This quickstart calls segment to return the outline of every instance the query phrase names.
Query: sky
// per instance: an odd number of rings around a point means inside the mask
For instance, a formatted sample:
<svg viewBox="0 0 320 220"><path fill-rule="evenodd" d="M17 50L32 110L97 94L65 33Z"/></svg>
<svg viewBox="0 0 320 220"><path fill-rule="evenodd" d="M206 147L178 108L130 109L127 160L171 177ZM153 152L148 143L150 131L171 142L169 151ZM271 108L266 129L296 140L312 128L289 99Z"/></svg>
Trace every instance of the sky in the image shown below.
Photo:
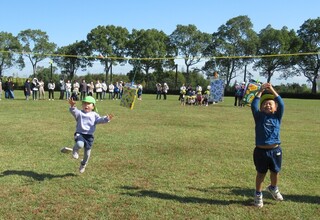
<svg viewBox="0 0 320 220"><path fill-rule="evenodd" d="M28 29L40 29L48 34L50 42L54 42L59 47L68 45L78 41L85 40L88 33L99 25L112 25L124 27L130 32L134 29L153 29L161 30L170 35L175 29L177 25L185 25L194 24L201 32L212 33L217 31L220 26L224 24L230 19L242 15L248 16L253 24L253 28L257 33L269 25L276 29L280 29L285 26L296 31L297 31L304 22L309 19L317 19L320 15L320 0L314 0L297 1L289 0L178 0L123 0L119 1L101 0L54 0L50 1L36 0L1 0L0 27L0 31L7 32L17 35L20 31ZM32 72L30 61L26 61L26 68L21 71L14 69L10 69L5 72L5 75L12 75L12 72L17 72L22 78L29 75L28 71ZM103 67L97 63L89 72L93 73L97 72L103 72ZM288 81L290 82L306 83L306 78L297 77ZM113 68L114 73L128 71L123 69L128 67L118 66ZM47 61L43 61L39 66L44 66L49 65ZM275 76L273 84L278 84L283 81L277 80Z"/></svg>

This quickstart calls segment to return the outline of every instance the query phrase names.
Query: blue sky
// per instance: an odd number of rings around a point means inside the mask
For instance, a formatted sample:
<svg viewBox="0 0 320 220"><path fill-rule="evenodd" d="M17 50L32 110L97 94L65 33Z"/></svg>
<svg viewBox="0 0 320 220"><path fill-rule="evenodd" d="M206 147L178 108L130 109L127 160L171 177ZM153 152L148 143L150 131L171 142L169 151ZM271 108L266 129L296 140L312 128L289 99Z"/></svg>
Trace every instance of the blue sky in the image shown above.
<svg viewBox="0 0 320 220"><path fill-rule="evenodd" d="M297 1L287 0L175 0L123 0L119 1L101 0L54 0L50 1L36 0L23 1L19 0L1 0L0 27L0 31L8 32L17 35L20 31L28 29L40 29L49 35L49 40L55 43L59 46L65 46L80 40L85 40L87 35L91 30L99 25L112 25L124 27L130 31L133 29L148 29L153 28L164 31L167 34L171 34L175 29L178 24L184 25L193 24L202 32L211 33L216 32L218 28L232 18L241 15L247 15L251 20L254 30L258 32L269 24L274 28L279 29L285 26L296 31L307 19L315 19L320 16L320 0L314 0Z"/></svg>

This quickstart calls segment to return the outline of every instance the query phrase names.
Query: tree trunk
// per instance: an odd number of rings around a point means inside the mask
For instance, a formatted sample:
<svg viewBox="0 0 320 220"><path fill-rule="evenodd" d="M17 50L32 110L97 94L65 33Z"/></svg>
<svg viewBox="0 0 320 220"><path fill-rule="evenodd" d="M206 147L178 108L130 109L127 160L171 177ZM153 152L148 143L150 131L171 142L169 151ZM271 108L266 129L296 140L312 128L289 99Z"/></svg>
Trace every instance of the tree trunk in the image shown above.
<svg viewBox="0 0 320 220"><path fill-rule="evenodd" d="M317 82L316 81L317 77L314 77L313 81L312 82L312 88L311 92L312 94L316 94L317 92Z"/></svg>

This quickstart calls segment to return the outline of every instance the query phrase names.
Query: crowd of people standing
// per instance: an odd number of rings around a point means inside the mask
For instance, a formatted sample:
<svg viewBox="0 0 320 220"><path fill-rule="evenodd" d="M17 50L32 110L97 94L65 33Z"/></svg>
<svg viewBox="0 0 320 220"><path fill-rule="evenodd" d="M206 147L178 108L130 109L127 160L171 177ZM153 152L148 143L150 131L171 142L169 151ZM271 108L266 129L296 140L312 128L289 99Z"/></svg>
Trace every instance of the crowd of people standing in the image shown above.
<svg viewBox="0 0 320 220"><path fill-rule="evenodd" d="M36 100L45 99L45 86L48 90L48 100L55 100L54 91L57 90L59 91L59 99L61 100L73 98L75 100L81 100L88 96L95 96L97 101L101 101L108 98L114 100L121 99L123 93L124 83L122 81L109 84L109 85L104 81L99 80L87 82L83 78L80 83L78 80L73 81L60 79L58 86L53 80L48 81L47 88L44 82L40 79L34 78L32 80L26 79L23 87L25 99L27 100L31 99ZM10 98L14 99L13 89L14 85L9 78L6 88L6 98ZM1 92L2 90L2 83L0 83ZM110 95L107 97L107 93Z"/></svg>

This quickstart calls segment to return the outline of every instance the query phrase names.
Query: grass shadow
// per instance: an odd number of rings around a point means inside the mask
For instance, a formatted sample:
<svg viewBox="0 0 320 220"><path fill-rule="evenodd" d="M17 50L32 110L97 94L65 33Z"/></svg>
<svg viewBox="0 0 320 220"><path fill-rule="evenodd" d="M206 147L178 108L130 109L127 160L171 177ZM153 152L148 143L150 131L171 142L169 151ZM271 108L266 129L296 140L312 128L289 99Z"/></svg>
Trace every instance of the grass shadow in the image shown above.
<svg viewBox="0 0 320 220"><path fill-rule="evenodd" d="M69 173L61 175L56 175L45 173L37 173L33 171L17 170L5 170L0 176L1 177L3 177L13 175L23 176L30 177L37 181L45 181L43 180L48 179L50 180L54 178L61 178L73 176L77 176L75 174L71 173Z"/></svg>
<svg viewBox="0 0 320 220"><path fill-rule="evenodd" d="M190 188L188 189L196 190L207 193L211 193L209 192L216 193L233 194L239 196L246 196L250 198L253 197L254 190L249 188L233 187L211 187L209 188L203 188L205 189L197 188ZM284 201L290 201L294 202L316 204L320 204L320 196L298 195L282 194L284 198ZM271 199L273 199L271 195L269 193L265 192L264 193L264 197Z"/></svg>
<svg viewBox="0 0 320 220"><path fill-rule="evenodd" d="M122 193L124 195L136 197L146 197L159 199L176 201L180 203L192 203L201 204L220 205L241 204L243 204L243 201L233 200L226 200L212 199L202 198L190 196L181 196L168 193L160 192L153 190L142 190L136 187L124 186L120 188L122 189L129 190L128 192Z"/></svg>
<svg viewBox="0 0 320 220"><path fill-rule="evenodd" d="M284 200L287 201L297 202L304 203L316 204L320 205L320 196L316 196L302 195L282 195L284 196Z"/></svg>

